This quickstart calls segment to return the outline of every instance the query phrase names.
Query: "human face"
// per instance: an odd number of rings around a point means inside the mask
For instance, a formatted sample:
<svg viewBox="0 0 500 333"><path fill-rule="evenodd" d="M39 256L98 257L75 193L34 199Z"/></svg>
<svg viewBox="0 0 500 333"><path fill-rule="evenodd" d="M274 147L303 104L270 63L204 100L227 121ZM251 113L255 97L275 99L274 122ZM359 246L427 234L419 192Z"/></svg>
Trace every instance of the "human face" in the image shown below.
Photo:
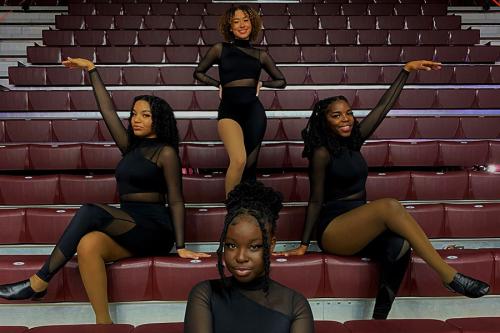
<svg viewBox="0 0 500 333"><path fill-rule="evenodd" d="M134 104L130 121L133 131L134 135L138 137L147 138L155 138L156 135L153 129L152 111L148 102L143 100L137 100Z"/></svg>
<svg viewBox="0 0 500 333"><path fill-rule="evenodd" d="M257 222L253 216L244 214L236 217L230 225L229 225L224 243L224 259L226 266L230 272L237 281L245 283L250 282L256 278L265 275L264 251L264 247L261 230ZM275 241L275 237L270 237L271 241L270 248L270 252L274 247Z"/></svg>
<svg viewBox="0 0 500 333"><path fill-rule="evenodd" d="M243 11L239 9L235 11L234 15L231 19L231 26L230 31L232 32L236 39L248 40L252 31L251 21L248 14Z"/></svg>
<svg viewBox="0 0 500 333"><path fill-rule="evenodd" d="M326 113L326 120L329 128L332 133L339 136L344 137L350 137L354 123L354 118L353 113L349 104L341 99L330 104Z"/></svg>

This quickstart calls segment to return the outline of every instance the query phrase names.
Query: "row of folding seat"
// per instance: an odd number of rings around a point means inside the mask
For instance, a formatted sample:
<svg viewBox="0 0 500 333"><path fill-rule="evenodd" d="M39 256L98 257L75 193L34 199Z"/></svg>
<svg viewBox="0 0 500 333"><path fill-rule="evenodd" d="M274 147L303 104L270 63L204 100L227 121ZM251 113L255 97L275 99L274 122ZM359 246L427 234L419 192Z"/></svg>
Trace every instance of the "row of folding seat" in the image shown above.
<svg viewBox="0 0 500 333"><path fill-rule="evenodd" d="M63 5L63 2L65 2L65 0L31 0L31 5L34 6L52 6ZM10 6L16 6L21 5L27 1L24 0L1 0L0 3L0 7L1 5Z"/></svg>
<svg viewBox="0 0 500 333"><path fill-rule="evenodd" d="M484 203L482 204L431 204L405 205L406 209L416 220L429 238L445 238L449 239L470 238L500 238L500 224L496 222L500 213L500 203ZM0 236L0 244L55 244L75 213L77 209L57 208L19 208L17 209L0 209L0 222L2 226L2 232ZM185 238L187 242L218 242L227 211L224 207L217 208L190 208L186 209ZM301 239L305 219L306 207L283 207L277 224L276 237L280 240L297 240Z"/></svg>
<svg viewBox="0 0 500 333"><path fill-rule="evenodd" d="M447 3L424 4L375 3L350 3L334 4L292 3L288 4L284 3L258 3L250 5L262 15L288 15L292 16L301 15L413 15L447 15ZM70 3L68 7L69 14L74 15L187 15L221 15L232 5L223 3L201 3L197 4L185 3L165 3L161 4L155 3L100 3L96 4L88 3Z"/></svg>
<svg viewBox="0 0 500 333"><path fill-rule="evenodd" d="M148 257L124 259L107 266L108 276L108 295L111 302L124 302L153 300L174 301L185 301L191 288L202 280L218 278L218 272L216 268L217 256L192 261L174 256ZM345 257L315 253L311 253L304 256L271 258L271 277L278 282L300 292L307 298L332 297L351 298L374 297L377 291L378 277L378 266L376 262L361 257ZM500 291L500 251L496 249L481 249L477 250L442 250L438 252L445 261L461 272L489 283L491 287L491 294L498 295ZM401 286L398 295L418 297L448 297L457 295L444 288L438 275L420 258L414 255ZM51 281L47 294L44 298L44 302L85 302L87 298L80 276L76 259L72 259ZM37 271L46 259L45 256L10 255L0 257L0 284L23 279ZM2 299L0 303L8 302Z"/></svg>
<svg viewBox="0 0 500 333"><path fill-rule="evenodd" d="M286 79L288 85L299 85L310 84L314 85L333 84L390 84L400 70L401 66L389 66L375 65L367 67L353 66L294 66L280 65L279 68ZM192 85L197 83L193 76L194 68L190 66L151 66L145 67L123 66L99 66L99 72L106 86L115 85ZM478 65L444 65L439 72L420 71L411 73L406 84L500 84L500 65ZM63 67L25 66L23 67L8 67L9 84L20 86L70 86L89 85L88 76L75 69L69 71ZM218 73L217 69L212 69L207 73L218 80ZM268 76L264 71L261 76L261 80L267 80Z"/></svg>
<svg viewBox="0 0 500 333"><path fill-rule="evenodd" d="M499 200L500 173L469 171L459 171L437 172L415 171L373 172L369 173L366 186L368 199L372 200L389 197L401 200ZM48 175L18 176L0 175L0 204L7 205L68 204L79 204L87 202L106 203L118 203L118 198L115 178L112 174L98 175L84 175L52 174ZM183 175L183 186L186 203L212 203L223 202L225 197L223 174L194 175ZM309 177L304 173L259 174L258 179L264 183L282 192L285 201L307 201L309 194Z"/></svg>
<svg viewBox="0 0 500 333"><path fill-rule="evenodd" d="M342 323L334 321L314 321L315 332L320 333L398 333L402 332L409 333L431 332L436 333L491 333L490 327L498 327L500 323L499 317L480 317L478 318L455 318L449 319L444 322L432 319L395 319L372 321L374 320L353 320ZM152 323L140 325L134 328L133 326L125 324L116 324L111 327L106 327L103 325L92 325L88 324L40 326L29 329L26 327L0 326L0 333L65 333L69 331L76 333L183 333L183 323Z"/></svg>
<svg viewBox="0 0 500 333"><path fill-rule="evenodd" d="M494 164L500 164L500 141L463 141L459 142L449 141L400 142L394 141L384 142L370 142L364 145L361 150L367 162L369 167L434 167L438 166L449 167L458 166L463 167L484 166ZM0 146L0 170L53 170L102 169L111 170L115 168L121 157L121 153L116 146L107 144L65 144L61 145L51 144L16 144ZM187 144L180 147L181 164L186 168L199 169L222 169L227 168L229 161L225 150L222 144L215 145L209 144ZM294 168L305 168L308 164L307 160L301 156L303 144L263 144L258 163L259 168L275 168L279 169Z"/></svg>
<svg viewBox="0 0 500 333"><path fill-rule="evenodd" d="M265 30L257 44L266 45L436 45L474 45L480 43L480 30L385 30L288 30ZM88 30L44 30L43 35L43 43L48 46L91 46L112 45L119 46L148 45L212 45L222 41L222 35L216 30Z"/></svg>
<svg viewBox="0 0 500 333"><path fill-rule="evenodd" d="M500 59L500 46L492 45L462 46L343 46L296 46L268 46L267 50L277 63L377 63L400 63L418 59L426 59L438 61L445 63L494 63ZM192 64L197 62L208 50L210 46L149 46L134 46L130 47L122 46L111 47L103 46L94 47L70 46L62 47L36 46L27 46L27 60L33 64L57 64L68 57L80 57L92 60L99 64L134 64L187 63Z"/></svg>
<svg viewBox="0 0 500 333"><path fill-rule="evenodd" d="M497 327L500 323L499 318L495 317L481 317L477 318L455 318L449 319L444 322L432 319L395 319L372 321L374 320L353 320L342 323L334 321L314 321L315 332L320 333L401 333L399 332L412 333L430 332L437 333L491 333L490 327ZM183 323L153 323L151 324L144 324L134 328L130 325L124 324L116 324L111 327L107 327L103 325L88 325L90 324L40 326L29 329L25 327L0 326L0 333L64 333L70 331L74 333L183 333Z"/></svg>
<svg viewBox="0 0 500 333"><path fill-rule="evenodd" d="M498 96L500 89L490 88L453 88L439 89L424 88L420 89L407 89L403 90L393 109L500 109L500 102ZM94 111L98 109L92 91L86 90L32 90L26 91L13 90L0 92L1 100L5 102L0 105L0 111L4 112L21 111L42 111L46 112L79 111ZM310 90L262 90L259 95L265 110L311 110L317 100L333 96L344 95L350 102L353 109L370 109L375 107L385 91L384 87L377 89L338 89ZM217 110L220 102L218 95L214 91L206 90L191 91L183 90L113 90L112 95L116 110L130 112L132 97L143 94L154 95L165 99L175 111L202 110L200 111Z"/></svg>
<svg viewBox="0 0 500 333"><path fill-rule="evenodd" d="M264 16L262 29L307 29L311 30L320 29L362 29L366 30L385 29L430 30L461 29L461 17L456 15L444 16L386 16L382 15L374 16L364 16L355 14L347 16L290 16ZM219 16L201 16L197 15L181 16L174 16L167 14L161 15L154 13L154 15L115 16L111 15L96 16L92 15L56 15L56 28L63 30L78 30L82 29L97 30L105 30L114 29L121 30L154 29L209 29L214 30L218 28Z"/></svg>
<svg viewBox="0 0 500 333"><path fill-rule="evenodd" d="M450 4L457 3L462 3L461 0L453 0L449 1L445 0L304 0L300 3L313 3L317 4L324 3L335 3L339 4L350 3L364 3L368 4L375 3L387 3L418 4L441 4L450 2ZM213 1L207 0L67 0L66 3L91 3L95 4L102 3L148 3L152 4L165 3L183 3L187 2L192 3L204 3L208 4ZM258 3L247 3L243 2L243 4L247 4L258 5ZM21 0L5 0L15 2Z"/></svg>
<svg viewBox="0 0 500 333"><path fill-rule="evenodd" d="M449 116L445 117L387 117L369 139L495 139L500 137L500 117L476 117L472 116L456 117ZM59 143L104 142L113 141L106 126L102 120L88 119L73 120L61 119L48 120L44 119L35 119L31 120L0 120L0 143L42 143L46 142ZM219 141L216 119L177 119L180 141ZM308 118L272 118L268 120L264 141L302 140L301 132L307 124ZM491 147L495 146L496 142L490 142ZM490 148L490 154L493 154L494 148ZM479 145L476 143L468 142L472 145ZM122 120L126 126L126 121ZM468 149L464 147L460 149Z"/></svg>

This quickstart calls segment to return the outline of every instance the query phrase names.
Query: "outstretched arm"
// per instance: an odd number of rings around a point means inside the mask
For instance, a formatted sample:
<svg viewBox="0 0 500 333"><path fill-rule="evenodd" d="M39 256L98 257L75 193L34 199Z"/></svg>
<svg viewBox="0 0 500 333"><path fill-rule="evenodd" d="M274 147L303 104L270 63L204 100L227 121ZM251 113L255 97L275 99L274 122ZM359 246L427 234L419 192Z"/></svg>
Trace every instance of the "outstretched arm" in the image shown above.
<svg viewBox="0 0 500 333"><path fill-rule="evenodd" d="M395 80L381 98L376 106L364 119L360 124L360 130L362 139L365 140L375 131L397 100L406 82L411 71L422 70L436 70L441 68L441 64L436 62L423 60L413 61L407 63L401 71Z"/></svg>
<svg viewBox="0 0 500 333"><path fill-rule="evenodd" d="M205 73L215 64L218 63L221 55L223 45L222 43L218 43L211 47L205 56L200 62L196 68L193 75L194 78L208 85L219 87L220 82L209 76Z"/></svg>
<svg viewBox="0 0 500 333"><path fill-rule="evenodd" d="M114 108L112 100L102 81L94 64L90 61L86 59L76 58L69 58L61 63L68 68L78 68L87 70L93 89L96 100L101 114L115 142L122 153L124 153L128 146L128 139L126 130Z"/></svg>

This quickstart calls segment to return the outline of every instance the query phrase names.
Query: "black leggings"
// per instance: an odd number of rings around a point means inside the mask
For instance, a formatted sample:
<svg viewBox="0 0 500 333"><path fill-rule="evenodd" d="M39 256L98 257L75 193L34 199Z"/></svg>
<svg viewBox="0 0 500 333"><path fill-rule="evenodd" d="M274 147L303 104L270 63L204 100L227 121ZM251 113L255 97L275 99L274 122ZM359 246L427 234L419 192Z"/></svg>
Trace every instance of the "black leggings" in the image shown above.
<svg viewBox="0 0 500 333"><path fill-rule="evenodd" d="M89 232L98 231L105 233L122 246L137 256L150 255L167 255L174 244L173 231L167 208L162 204L138 203L123 203L121 209L99 204L85 204L79 209L66 228L48 259L36 275L47 282L75 255L80 240Z"/></svg>
<svg viewBox="0 0 500 333"><path fill-rule="evenodd" d="M231 87L223 89L223 97L218 110L218 120L225 119L231 119L237 122L240 126L243 133L245 150L247 159L246 160L245 170L242 176L242 181L256 181L256 175L258 156L267 126L267 118L264 108L259 100L255 95L256 87Z"/></svg>

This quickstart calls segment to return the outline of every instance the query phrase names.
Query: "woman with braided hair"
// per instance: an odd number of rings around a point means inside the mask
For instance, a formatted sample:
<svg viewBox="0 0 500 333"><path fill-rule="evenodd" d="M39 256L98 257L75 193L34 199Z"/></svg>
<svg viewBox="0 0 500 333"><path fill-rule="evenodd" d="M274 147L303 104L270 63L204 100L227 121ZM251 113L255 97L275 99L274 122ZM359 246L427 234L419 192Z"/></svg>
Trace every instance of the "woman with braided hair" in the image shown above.
<svg viewBox="0 0 500 333"><path fill-rule="evenodd" d="M396 199L380 199L367 203L365 185L368 174L368 167L360 152L363 142L375 131L397 99L411 71L440 69L440 63L422 60L408 62L371 112L359 123L354 117L349 103L345 97L339 96L329 98L319 101L315 106L306 128L302 132L304 143L303 156L309 158L310 196L301 245L297 248L280 253L286 255L303 255L307 250L314 227L316 226L317 238L320 248L327 253L342 255L351 255L358 254L379 259L381 266L381 275L373 318L378 319L386 319L404 275L409 259L409 246L438 273L445 286L454 291L469 297L481 297L488 293L490 287L484 282L462 275L442 260L419 225Z"/></svg>
<svg viewBox="0 0 500 333"><path fill-rule="evenodd" d="M276 282L269 278L270 259L276 240L274 236L278 214L282 206L282 195L258 182L238 184L229 194L226 204L228 212L226 216L218 250L218 268L221 279L202 282L193 288L189 296L185 318L185 333L224 333L234 332L249 333L262 332L285 333L313 333L313 317L307 300L300 294ZM223 268L227 268L231 276L226 276Z"/></svg>

